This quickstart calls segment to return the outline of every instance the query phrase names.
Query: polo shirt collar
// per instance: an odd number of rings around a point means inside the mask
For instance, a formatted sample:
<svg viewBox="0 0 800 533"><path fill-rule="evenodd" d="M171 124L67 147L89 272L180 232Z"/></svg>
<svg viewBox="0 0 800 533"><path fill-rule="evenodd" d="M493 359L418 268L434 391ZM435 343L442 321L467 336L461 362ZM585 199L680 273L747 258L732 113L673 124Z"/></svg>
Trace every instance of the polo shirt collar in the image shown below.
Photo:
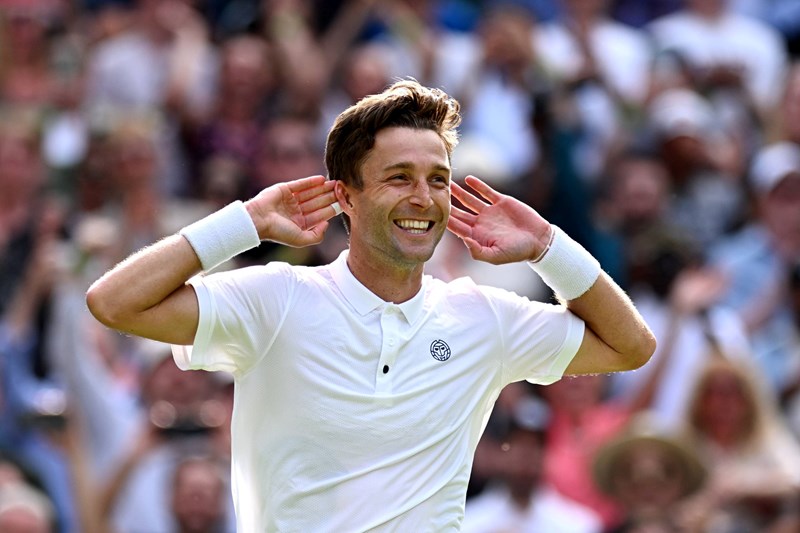
<svg viewBox="0 0 800 533"><path fill-rule="evenodd" d="M347 264L348 250L344 250L340 253L339 257L330 264L330 270L334 281L346 299L360 315L364 315L385 305L391 305L375 294L357 280L350 270ZM421 290L410 300L397 305L405 317L409 324L413 323L419 318L423 311L425 296L425 287L428 276L423 276L423 282Z"/></svg>

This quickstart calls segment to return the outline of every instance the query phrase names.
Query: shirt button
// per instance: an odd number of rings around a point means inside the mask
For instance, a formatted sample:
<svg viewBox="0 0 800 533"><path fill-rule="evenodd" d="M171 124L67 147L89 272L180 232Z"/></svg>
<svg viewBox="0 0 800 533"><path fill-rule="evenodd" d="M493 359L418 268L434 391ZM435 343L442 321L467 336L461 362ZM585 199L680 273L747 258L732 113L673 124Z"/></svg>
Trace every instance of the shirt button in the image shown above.
<svg viewBox="0 0 800 533"><path fill-rule="evenodd" d="M388 365L384 365L382 370L384 374L387 374L389 371L389 367Z"/></svg>
<svg viewBox="0 0 800 533"><path fill-rule="evenodd" d="M388 341L388 343L391 347L392 346L396 343L395 342L394 338L390 338Z"/></svg>

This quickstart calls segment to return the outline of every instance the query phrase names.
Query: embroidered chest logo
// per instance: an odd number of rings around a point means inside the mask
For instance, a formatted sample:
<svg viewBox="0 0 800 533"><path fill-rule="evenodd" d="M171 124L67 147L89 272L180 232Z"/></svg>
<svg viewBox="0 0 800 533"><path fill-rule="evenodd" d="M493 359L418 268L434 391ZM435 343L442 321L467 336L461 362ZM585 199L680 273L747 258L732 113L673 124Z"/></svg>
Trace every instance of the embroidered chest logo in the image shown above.
<svg viewBox="0 0 800 533"><path fill-rule="evenodd" d="M439 361L445 361L449 359L451 355L451 350L447 343L442 340L437 339L432 342L430 348L430 352L433 358Z"/></svg>

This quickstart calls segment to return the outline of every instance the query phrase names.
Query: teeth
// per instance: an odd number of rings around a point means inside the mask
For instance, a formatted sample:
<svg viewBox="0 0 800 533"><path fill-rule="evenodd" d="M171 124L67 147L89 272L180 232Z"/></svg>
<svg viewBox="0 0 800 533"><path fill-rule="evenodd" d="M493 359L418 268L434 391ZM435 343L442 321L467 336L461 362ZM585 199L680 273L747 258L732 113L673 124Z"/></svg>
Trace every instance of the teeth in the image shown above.
<svg viewBox="0 0 800 533"><path fill-rule="evenodd" d="M428 230L429 223L428 221L405 219L396 221L397 225L402 228L410 231L413 233L423 233Z"/></svg>

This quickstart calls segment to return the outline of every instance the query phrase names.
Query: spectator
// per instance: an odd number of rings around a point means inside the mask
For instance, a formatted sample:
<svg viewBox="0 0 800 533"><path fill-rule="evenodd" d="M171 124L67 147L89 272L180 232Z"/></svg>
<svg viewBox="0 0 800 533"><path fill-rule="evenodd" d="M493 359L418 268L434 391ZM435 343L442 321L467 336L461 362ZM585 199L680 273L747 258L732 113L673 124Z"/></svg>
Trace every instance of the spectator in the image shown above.
<svg viewBox="0 0 800 533"><path fill-rule="evenodd" d="M788 386L781 393L781 403L785 410L790 426L796 437L800 440L800 365L795 364L791 369L791 375ZM790 279L790 290L793 320L795 327L788 340L793 347L794 353L800 355L800 261L798 261L792 271ZM800 364L800 357L794 356L793 361Z"/></svg>
<svg viewBox="0 0 800 533"><path fill-rule="evenodd" d="M729 280L729 285L722 297L722 303L728 305L740 315L750 335L756 364L765 375L774 394L779 394L787 385L791 372L793 354L790 339L794 326L787 287L790 271L800 253L800 147L789 141L764 146L755 156L749 177L755 201L755 215L745 228L715 245L710 254L712 263L722 271Z"/></svg>
<svg viewBox="0 0 800 533"><path fill-rule="evenodd" d="M37 327L37 319L60 274L57 236L60 220L59 211L51 209L42 212L34 231L31 257L17 289L8 302L8 307L0 318L0 388L3 425L2 446L11 450L25 462L42 482L42 488L52 501L53 515L59 524L57 532L70 533L82 530L78 515L80 491L73 489L82 483L85 473L80 470L78 456L83 453L79 448L66 448L64 434L75 429L68 427L65 400L58 377L46 358L41 338L48 330ZM37 368L47 367L47 372L37 373Z"/></svg>
<svg viewBox="0 0 800 533"><path fill-rule="evenodd" d="M627 422L631 413L624 404L608 401L609 376L603 375L576 377L542 388L543 396L549 405L552 417L547 429L545 450L544 481L563 495L591 509L600 516L604 527L609 527L618 524L622 518L620 506L597 488L592 478L592 461L595 453L620 432Z"/></svg>
<svg viewBox="0 0 800 533"><path fill-rule="evenodd" d="M723 533L746 531L764 531L797 513L795 503L800 485L800 447L778 415L775 401L764 388L759 370L751 365L719 358L708 361L693 383L692 395L685 418L685 434L689 444L697 453L709 471L708 484L688 503L687 518L689 530L713 531Z"/></svg>
<svg viewBox="0 0 800 533"><path fill-rule="evenodd" d="M721 272L703 264L699 251L687 237L662 223L661 227L655 224L628 239L628 277L632 298L637 303L659 342L652 362L633 375L612 375L612 396L634 410L649 409L662 426L674 429L679 425L689 398L685 384L687 375L695 375L711 353L721 353L731 357L750 358L749 339L744 325L736 313L718 302L727 288L727 280Z"/></svg>
<svg viewBox="0 0 800 533"><path fill-rule="evenodd" d="M798 3L794 0L564 0L390 0L195 1L191 0L0 0L0 395L0 449L29 462L39 482L0 467L0 479L22 480L47 495L56 531L105 532L112 526L98 523L92 504L132 457L138 458L118 494L148 493L125 511L120 504L110 513L177 527L170 504L173 470L196 450L177 445L156 431L148 453L132 452L149 422L143 403L143 347L98 326L85 310L85 286L133 250L267 184L323 172L310 162L332 117L357 100L409 75L459 97L466 111L461 144L454 154L456 173L481 173L529 204L588 248L612 277L626 287L660 342L652 361L635 373L613 374L600 403L626 413L646 406L667 427L679 425L691 392L686 376L695 376L710 358L748 359L766 374L769 392L782 401L782 414L800 436L800 343L797 216L795 147L800 144L800 63L785 69L784 44L796 56ZM551 293L524 263L499 267L465 259L468 250L447 235L426 272L449 279L464 276L544 301ZM300 250L264 243L237 264L261 263L275 257L297 264L326 263L345 246L343 231L330 231L321 246ZM501 451L495 426L513 406L530 399L526 387L509 387L499 398L484 440ZM230 433L222 424L198 446L225 465ZM51 191L58 193L64 219L51 225L48 246L41 245L41 222L52 223ZM798 532L797 517L787 512L763 531ZM63 412L37 416L41 398L52 398ZM541 469L551 471L564 455L544 456ZM218 398L230 413L232 384ZM697 237L698 248L671 232L675 220L681 237ZM573 428L595 436L592 422ZM520 459L505 467L532 467Z"/></svg>
<svg viewBox="0 0 800 533"><path fill-rule="evenodd" d="M467 501L461 532L465 533L536 532L561 533L595 533L601 531L601 520L592 510L566 498L543 481L544 449L544 441L548 418L547 408L542 401L530 399L532 401L520 402L498 426L502 427L499 441L489 442L493 447L495 478L481 494Z"/></svg>
<svg viewBox="0 0 800 533"><path fill-rule="evenodd" d="M92 120L127 120L132 116L138 120L143 116L157 126L156 132L157 164L160 178L158 183L160 192L170 195L185 194L187 181L184 150L179 137L182 122L204 114L211 106L217 73L216 51L209 39L208 30L204 21L190 3L179 0L137 0L133 10L127 14L131 22L119 33L94 44L87 57L87 84L85 105Z"/></svg>
<svg viewBox="0 0 800 533"><path fill-rule="evenodd" d="M718 122L715 110L699 93L689 89L673 89L658 94L651 101L647 110L649 126L652 130L656 148L668 172L670 192L668 218L694 238L700 247L706 247L739 224L744 217L746 200L741 181L739 160L745 156L744 148L733 135Z"/></svg>
<svg viewBox="0 0 800 533"><path fill-rule="evenodd" d="M202 165L205 160L214 156L231 157L247 170L255 163L261 129L269 113L269 104L276 105L276 72L271 49L262 38L251 35L238 35L230 38L222 44L220 73L213 106L203 113L189 118L186 122L193 159ZM198 197L201 189L197 183L191 183L198 189L188 191L190 196Z"/></svg>
<svg viewBox="0 0 800 533"><path fill-rule="evenodd" d="M617 527L607 529L605 533L677 533L684 531L681 519L682 505L685 499L700 489L705 481L706 470L694 451L677 437L658 428L644 411L633 418L623 433L598 451L593 463L594 479L601 490L615 499L623 506L624 522Z"/></svg>
<svg viewBox="0 0 800 533"><path fill-rule="evenodd" d="M584 133L580 173L586 179L594 181L604 170L608 156L619 148L630 118L640 111L648 94L650 66L653 60L652 44L647 33L616 21L609 17L609 0L567 0L563 2L563 13L559 20L540 26L534 34L536 52L544 70L572 93Z"/></svg>
<svg viewBox="0 0 800 533"><path fill-rule="evenodd" d="M155 345L153 349L151 365L142 384L142 397L147 417L138 428L138 435L121 454L117 463L117 470L109 476L102 499L104 512L119 533L134 533L142 530L151 533L165 533L173 530L179 520L186 520L182 512L176 514L170 507L174 503L169 494L177 488L169 482L174 470L186 456L212 454L217 450L214 434L226 421L225 406L218 400L219 384L212 375L196 372L183 373L177 368L169 357L169 347ZM228 505L221 513L223 531L234 531Z"/></svg>
<svg viewBox="0 0 800 533"><path fill-rule="evenodd" d="M220 533L224 530L224 521L228 489L224 475L216 461L207 457L188 457L180 462L175 469L172 488L171 506L178 533Z"/></svg>
<svg viewBox="0 0 800 533"><path fill-rule="evenodd" d="M760 116L768 116L779 97L779 91L786 73L787 61L785 45L781 36L775 29L757 19L738 14L728 5L731 0L687 0L684 8L655 20L647 27L655 39L658 49L675 51L685 58L692 67L694 86L704 92L740 90Z"/></svg>
<svg viewBox="0 0 800 533"><path fill-rule="evenodd" d="M11 114L5 118L3 127L0 131L0 209L0 314L6 308L25 270L33 245L34 214L38 209L42 188L45 182L44 169L37 143L39 138L34 134L36 124L26 120L29 115Z"/></svg>

